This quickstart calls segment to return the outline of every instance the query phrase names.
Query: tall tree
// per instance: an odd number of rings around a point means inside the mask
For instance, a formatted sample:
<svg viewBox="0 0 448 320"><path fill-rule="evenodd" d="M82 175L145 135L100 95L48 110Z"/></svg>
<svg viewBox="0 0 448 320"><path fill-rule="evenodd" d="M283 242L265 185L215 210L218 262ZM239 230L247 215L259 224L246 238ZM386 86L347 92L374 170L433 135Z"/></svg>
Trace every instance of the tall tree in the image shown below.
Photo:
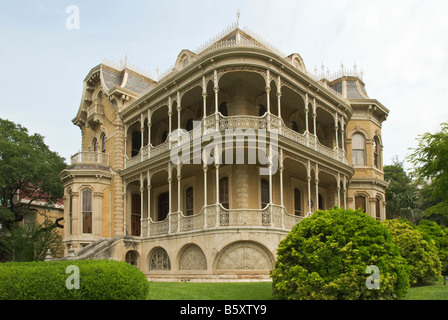
<svg viewBox="0 0 448 320"><path fill-rule="evenodd" d="M432 193L429 199L435 203L424 211L423 215L428 217L430 216L442 218L446 222L448 219L448 123L441 123L441 131L434 133L427 132L417 138L418 146L414 148L413 152L409 157L410 162L415 166L411 173L419 182L430 181L431 188Z"/></svg>
<svg viewBox="0 0 448 320"><path fill-rule="evenodd" d="M393 165L384 166L384 172L385 180L389 182L389 186L386 190L386 210L388 219L399 218L405 218L409 220L414 220L418 219L421 213L421 201L417 185L413 183L403 167L403 162L401 162L395 157Z"/></svg>
<svg viewBox="0 0 448 320"><path fill-rule="evenodd" d="M60 157L57 153L50 150L48 146L44 143L44 138L38 134L29 135L28 130L20 125L4 119L0 119L0 224L11 232L17 222L22 221L25 215L30 212L37 211L33 205L36 201L45 202L47 206L51 206L63 197L63 189L62 184L59 178L59 174L66 166L64 158ZM54 226L59 226L58 221L54 221ZM19 196L23 201L18 201Z"/></svg>

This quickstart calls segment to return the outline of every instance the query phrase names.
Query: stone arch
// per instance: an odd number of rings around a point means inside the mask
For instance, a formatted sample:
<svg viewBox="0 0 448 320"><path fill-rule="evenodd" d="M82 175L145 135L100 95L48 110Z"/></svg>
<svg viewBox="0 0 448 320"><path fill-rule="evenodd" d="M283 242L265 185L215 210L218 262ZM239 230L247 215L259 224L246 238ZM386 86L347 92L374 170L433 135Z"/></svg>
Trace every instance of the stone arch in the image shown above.
<svg viewBox="0 0 448 320"><path fill-rule="evenodd" d="M125 257L125 262L132 265L137 266L138 266L139 260L139 254L137 251L133 250L130 250L126 252Z"/></svg>
<svg viewBox="0 0 448 320"><path fill-rule="evenodd" d="M234 270L271 270L273 267L273 259L270 253L265 247L258 243L250 241L238 241L230 244L221 250L217 257L215 265L215 269L219 271Z"/></svg>
<svg viewBox="0 0 448 320"><path fill-rule="evenodd" d="M151 251L149 255L149 270L171 270L171 264L169 256L166 250L161 247L157 247L152 250Z"/></svg>
<svg viewBox="0 0 448 320"><path fill-rule="evenodd" d="M205 255L202 250L198 245L194 244L188 244L183 247L179 253L179 270L207 270L207 260Z"/></svg>

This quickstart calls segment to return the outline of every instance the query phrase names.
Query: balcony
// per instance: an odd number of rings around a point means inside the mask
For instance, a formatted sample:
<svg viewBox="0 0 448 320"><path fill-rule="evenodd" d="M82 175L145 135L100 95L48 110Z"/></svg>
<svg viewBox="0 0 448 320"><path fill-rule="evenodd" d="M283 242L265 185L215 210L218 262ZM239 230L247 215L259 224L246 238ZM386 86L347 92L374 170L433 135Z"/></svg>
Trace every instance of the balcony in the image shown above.
<svg viewBox="0 0 448 320"><path fill-rule="evenodd" d="M101 152L97 151L83 151L77 153L71 157L71 165L96 165L109 166L109 155L106 153Z"/></svg>
<svg viewBox="0 0 448 320"><path fill-rule="evenodd" d="M330 148L320 143L316 136L308 132L302 134L295 131L286 126L281 118L271 114L266 114L260 117L252 116L233 116L227 117L223 116L219 113L217 118L215 113L208 116L201 121L201 125L197 128L189 132L189 142L202 137L202 136L227 129L243 129L266 130L266 132L274 132L278 133L279 137L283 137L322 154L323 155L347 165L348 163L345 150L338 147ZM142 147L137 155L131 158L125 157L125 168L129 168L144 161L165 153L169 152L172 148L177 146L177 141L168 141L156 146L148 145Z"/></svg>
<svg viewBox="0 0 448 320"><path fill-rule="evenodd" d="M94 104L90 106L87 110L87 122L88 122L90 126L101 125L103 124L104 114L104 106L98 103L94 103Z"/></svg>
<svg viewBox="0 0 448 320"><path fill-rule="evenodd" d="M175 234L197 231L201 231L221 229L250 227L251 228L275 228L287 231L291 230L293 226L303 219L303 217L291 215L281 206L272 204L267 206L263 209L225 209L219 204L214 204L203 207L199 213L191 216L186 216L181 212L174 212L169 214L165 220L161 221L154 221L150 218L142 219L142 237L148 237Z"/></svg>

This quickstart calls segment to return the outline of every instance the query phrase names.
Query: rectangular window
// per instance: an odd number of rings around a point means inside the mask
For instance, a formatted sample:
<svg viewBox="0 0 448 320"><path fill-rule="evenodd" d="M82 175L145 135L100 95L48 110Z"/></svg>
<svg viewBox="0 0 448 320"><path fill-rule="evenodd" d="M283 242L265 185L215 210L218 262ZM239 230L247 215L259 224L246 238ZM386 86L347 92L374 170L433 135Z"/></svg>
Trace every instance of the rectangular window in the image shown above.
<svg viewBox="0 0 448 320"><path fill-rule="evenodd" d="M162 221L165 220L169 212L169 192L163 192L165 193L161 193L158 197L158 221Z"/></svg>
<svg viewBox="0 0 448 320"><path fill-rule="evenodd" d="M355 199L355 209L360 209L366 212L366 198L363 196L356 196Z"/></svg>
<svg viewBox="0 0 448 320"><path fill-rule="evenodd" d="M141 198L140 194L132 194L131 202L131 235L136 236L140 236L141 228Z"/></svg>
<svg viewBox="0 0 448 320"><path fill-rule="evenodd" d="M229 209L229 186L228 177L224 177L219 180L219 199L221 204L224 208Z"/></svg>
<svg viewBox="0 0 448 320"><path fill-rule="evenodd" d="M376 219L380 219L381 217L381 201L378 197L376 200Z"/></svg>
<svg viewBox="0 0 448 320"><path fill-rule="evenodd" d="M261 182L261 207L262 209L266 207L269 203L269 183L266 179L262 179Z"/></svg>
<svg viewBox="0 0 448 320"><path fill-rule="evenodd" d="M186 189L185 200L185 209L186 215L193 215L193 187L189 187Z"/></svg>
<svg viewBox="0 0 448 320"><path fill-rule="evenodd" d="M365 163L364 150L355 150L355 149L352 151L353 155L353 164L356 165L365 165Z"/></svg>
<svg viewBox="0 0 448 320"><path fill-rule="evenodd" d="M82 194L82 206L83 226L83 233L92 233L92 191L90 190L84 190Z"/></svg>

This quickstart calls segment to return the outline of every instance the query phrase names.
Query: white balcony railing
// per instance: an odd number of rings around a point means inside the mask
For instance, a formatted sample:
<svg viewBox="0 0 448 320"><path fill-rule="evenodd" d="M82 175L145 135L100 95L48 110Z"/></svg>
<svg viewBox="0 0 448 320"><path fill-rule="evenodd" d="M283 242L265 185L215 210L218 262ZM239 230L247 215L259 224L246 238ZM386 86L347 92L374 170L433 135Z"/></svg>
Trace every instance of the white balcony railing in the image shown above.
<svg viewBox="0 0 448 320"><path fill-rule="evenodd" d="M80 164L98 164L102 165L109 166L109 155L106 153L101 152L97 151L83 151L77 153L71 157L71 165Z"/></svg>
<svg viewBox="0 0 448 320"><path fill-rule="evenodd" d="M193 231L215 230L221 228L246 227L275 228L288 231L304 217L288 214L284 208L278 205L271 204L262 209L225 209L219 204L203 206L201 211L197 214L189 216L184 216L182 212L174 212L169 214L165 220L161 221L154 221L150 218L142 219L142 236L145 237L183 233Z"/></svg>
<svg viewBox="0 0 448 320"><path fill-rule="evenodd" d="M189 132L189 141L200 138L204 135L212 133L218 130L233 129L243 129L266 130L266 132L276 132L281 136L314 150L332 159L343 163L348 164L345 151L338 147L330 148L320 143L316 136L308 132L302 134L295 131L286 126L281 118L271 114L266 114L260 117L254 116L232 116L228 117L222 116L219 112L218 117L214 114L208 116L202 120L200 126ZM125 157L125 167L128 168L159 155L170 151L170 143L168 138L165 142L154 147L150 144L141 148L140 152L135 156L131 158ZM171 148L177 145L177 141L171 141Z"/></svg>

